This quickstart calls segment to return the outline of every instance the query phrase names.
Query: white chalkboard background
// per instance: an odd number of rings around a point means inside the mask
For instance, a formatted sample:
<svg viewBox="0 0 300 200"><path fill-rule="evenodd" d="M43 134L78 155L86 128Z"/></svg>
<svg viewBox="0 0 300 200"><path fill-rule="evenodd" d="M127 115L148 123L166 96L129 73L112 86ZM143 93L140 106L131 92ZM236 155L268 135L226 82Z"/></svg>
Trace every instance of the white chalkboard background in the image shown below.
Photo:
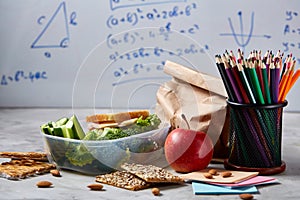
<svg viewBox="0 0 300 200"><path fill-rule="evenodd" d="M286 54L293 53L297 61L299 69L300 57L300 3L296 1L277 0L279 1L213 0L75 0L70 1L46 0L0 0L0 7L0 107L123 107L127 108L154 107L156 100L155 94L159 86L171 78L162 72L164 61L170 60L212 75L219 76L214 61L214 54L223 54L226 49L236 52L238 48L242 49L246 56L252 50L272 50L276 53L279 49ZM294 87L287 97L289 104L286 110L295 111L300 111L299 94L300 84L296 83Z"/></svg>

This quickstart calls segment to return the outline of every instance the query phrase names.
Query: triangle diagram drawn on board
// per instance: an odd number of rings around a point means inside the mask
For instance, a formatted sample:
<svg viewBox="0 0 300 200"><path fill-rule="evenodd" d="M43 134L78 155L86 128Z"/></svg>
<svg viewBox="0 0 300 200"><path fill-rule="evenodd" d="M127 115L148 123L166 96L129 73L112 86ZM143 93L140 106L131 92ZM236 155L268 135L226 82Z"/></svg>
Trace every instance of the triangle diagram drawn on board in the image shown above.
<svg viewBox="0 0 300 200"><path fill-rule="evenodd" d="M69 33L67 15L65 2L62 2L58 7L45 26L32 44L30 48L64 48L68 46L69 42Z"/></svg>

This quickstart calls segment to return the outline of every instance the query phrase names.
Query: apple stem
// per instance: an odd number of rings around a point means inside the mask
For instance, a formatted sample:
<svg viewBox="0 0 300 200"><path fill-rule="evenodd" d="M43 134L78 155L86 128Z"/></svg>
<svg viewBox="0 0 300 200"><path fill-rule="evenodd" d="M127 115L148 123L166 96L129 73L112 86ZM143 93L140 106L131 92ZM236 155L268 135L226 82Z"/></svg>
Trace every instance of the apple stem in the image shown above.
<svg viewBox="0 0 300 200"><path fill-rule="evenodd" d="M181 114L182 119L185 121L188 127L189 130L190 128L190 126L184 114Z"/></svg>

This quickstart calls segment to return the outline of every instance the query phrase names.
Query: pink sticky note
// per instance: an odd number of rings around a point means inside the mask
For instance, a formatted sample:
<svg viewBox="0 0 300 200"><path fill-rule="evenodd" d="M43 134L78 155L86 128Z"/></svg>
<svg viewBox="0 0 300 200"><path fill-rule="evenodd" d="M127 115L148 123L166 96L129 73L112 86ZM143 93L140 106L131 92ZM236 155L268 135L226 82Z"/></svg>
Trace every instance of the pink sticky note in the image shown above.
<svg viewBox="0 0 300 200"><path fill-rule="evenodd" d="M249 179L238 183L233 183L229 184L223 183L213 183L211 184L227 187L242 187L246 186L255 185L267 184L274 183L278 182L277 179L271 177L261 176L256 176L254 177Z"/></svg>

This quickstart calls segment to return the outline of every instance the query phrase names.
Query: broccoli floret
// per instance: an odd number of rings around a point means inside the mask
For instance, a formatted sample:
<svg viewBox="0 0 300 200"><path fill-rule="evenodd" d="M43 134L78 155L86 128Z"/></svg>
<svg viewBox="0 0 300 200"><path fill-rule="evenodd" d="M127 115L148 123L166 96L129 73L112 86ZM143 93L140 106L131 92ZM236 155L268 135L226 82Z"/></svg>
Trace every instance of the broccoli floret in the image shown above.
<svg viewBox="0 0 300 200"><path fill-rule="evenodd" d="M132 128L133 132L134 131L136 135L137 134L153 130L158 128L161 122L161 121L156 114L151 114L153 115L149 115L146 119L139 118L136 123Z"/></svg>
<svg viewBox="0 0 300 200"><path fill-rule="evenodd" d="M152 114L147 117L148 118L142 119L142 117L141 117L137 120L136 125L143 126L145 126L158 127L161 122L161 121L156 114Z"/></svg>
<svg viewBox="0 0 300 200"><path fill-rule="evenodd" d="M85 136L82 140L97 140L98 137L102 134L102 130L92 129L94 130L92 130L88 132L87 132Z"/></svg>
<svg viewBox="0 0 300 200"><path fill-rule="evenodd" d="M121 138L129 136L128 133L123 130L119 128L105 128L103 132L97 139L100 140L109 140Z"/></svg>

